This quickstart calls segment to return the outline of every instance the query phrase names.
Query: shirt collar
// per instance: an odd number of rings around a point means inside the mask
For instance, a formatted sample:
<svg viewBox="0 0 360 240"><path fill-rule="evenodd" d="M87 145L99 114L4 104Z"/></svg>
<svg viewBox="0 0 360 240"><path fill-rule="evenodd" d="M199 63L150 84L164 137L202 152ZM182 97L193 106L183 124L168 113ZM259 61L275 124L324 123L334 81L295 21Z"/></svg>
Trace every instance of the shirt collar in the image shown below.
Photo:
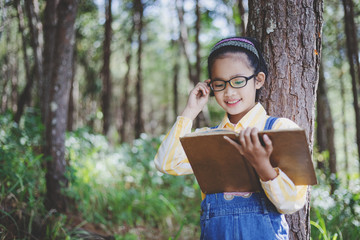
<svg viewBox="0 0 360 240"><path fill-rule="evenodd" d="M267 115L266 111L263 106L259 103L257 103L237 124L232 124L229 119L227 114L226 113L223 119L219 125L219 128L224 128L233 130L238 132L239 131L248 127L258 127L259 129L262 127L264 119Z"/></svg>

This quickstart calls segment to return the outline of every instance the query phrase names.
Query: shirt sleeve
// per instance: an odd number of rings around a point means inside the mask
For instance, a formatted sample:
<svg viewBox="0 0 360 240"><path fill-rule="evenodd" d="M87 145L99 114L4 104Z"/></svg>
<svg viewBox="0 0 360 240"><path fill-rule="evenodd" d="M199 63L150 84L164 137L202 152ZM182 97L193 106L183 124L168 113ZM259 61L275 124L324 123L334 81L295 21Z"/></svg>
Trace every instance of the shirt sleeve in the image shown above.
<svg viewBox="0 0 360 240"><path fill-rule="evenodd" d="M275 206L280 213L289 214L293 213L299 210L304 206L306 202L307 193L308 185L295 185L289 177L279 168L275 168L278 174L276 178L272 180L264 182L260 180L262 186L266 194L269 199ZM280 118L274 125L273 129L293 129L300 128L297 124L288 119Z"/></svg>
<svg viewBox="0 0 360 240"><path fill-rule="evenodd" d="M180 138L186 134L191 132L192 124L192 120L185 117L179 116L171 129L167 134L161 144L156 155L154 160L156 168L160 171L167 174L174 175L184 175L193 173L191 166L181 145Z"/></svg>
<svg viewBox="0 0 360 240"><path fill-rule="evenodd" d="M308 186L306 185L295 185L291 180L285 173L281 171L282 170L277 168L275 169L278 173L278 176L274 179L266 182L260 181L265 193L269 199L275 206L280 213L289 214L293 213L301 209L304 205L306 201L307 190Z"/></svg>

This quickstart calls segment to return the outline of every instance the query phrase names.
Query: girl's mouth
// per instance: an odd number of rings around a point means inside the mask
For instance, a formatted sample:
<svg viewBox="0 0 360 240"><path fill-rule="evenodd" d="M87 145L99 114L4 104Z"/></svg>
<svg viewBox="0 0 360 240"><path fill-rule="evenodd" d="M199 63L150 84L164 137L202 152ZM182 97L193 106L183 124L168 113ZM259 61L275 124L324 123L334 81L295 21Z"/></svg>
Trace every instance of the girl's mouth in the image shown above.
<svg viewBox="0 0 360 240"><path fill-rule="evenodd" d="M236 104L242 100L240 99L236 99L238 100L231 100L225 101L226 104L231 106Z"/></svg>

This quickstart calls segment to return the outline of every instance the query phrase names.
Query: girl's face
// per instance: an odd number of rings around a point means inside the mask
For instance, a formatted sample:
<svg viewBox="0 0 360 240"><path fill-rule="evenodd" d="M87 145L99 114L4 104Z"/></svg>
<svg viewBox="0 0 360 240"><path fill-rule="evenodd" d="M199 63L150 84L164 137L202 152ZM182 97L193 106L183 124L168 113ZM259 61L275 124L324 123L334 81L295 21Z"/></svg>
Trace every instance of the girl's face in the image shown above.
<svg viewBox="0 0 360 240"><path fill-rule="evenodd" d="M249 79L245 87L239 88L232 88L229 83L226 83L226 89L214 93L216 100L221 107L228 113L228 117L231 123L235 124L248 112L255 106L255 102L256 90L261 88L263 86L265 79L265 75L262 71L259 74L251 79ZM227 53L221 58L216 59L213 64L211 70L211 80L222 80L226 81L237 76L243 76L248 77L254 74L254 70L251 66L245 53Z"/></svg>

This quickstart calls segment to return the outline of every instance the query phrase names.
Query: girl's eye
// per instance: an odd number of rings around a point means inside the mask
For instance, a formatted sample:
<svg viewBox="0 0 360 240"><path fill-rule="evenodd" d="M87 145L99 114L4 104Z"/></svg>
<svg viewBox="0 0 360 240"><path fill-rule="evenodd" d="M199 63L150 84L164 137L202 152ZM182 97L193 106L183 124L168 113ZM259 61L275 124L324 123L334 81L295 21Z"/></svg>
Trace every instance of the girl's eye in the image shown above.
<svg viewBox="0 0 360 240"><path fill-rule="evenodd" d="M223 84L225 83L221 82L214 81L213 86L215 88L221 88L225 85Z"/></svg>
<svg viewBox="0 0 360 240"><path fill-rule="evenodd" d="M235 79L231 82L235 85L243 85L245 81L246 80L240 79Z"/></svg>

